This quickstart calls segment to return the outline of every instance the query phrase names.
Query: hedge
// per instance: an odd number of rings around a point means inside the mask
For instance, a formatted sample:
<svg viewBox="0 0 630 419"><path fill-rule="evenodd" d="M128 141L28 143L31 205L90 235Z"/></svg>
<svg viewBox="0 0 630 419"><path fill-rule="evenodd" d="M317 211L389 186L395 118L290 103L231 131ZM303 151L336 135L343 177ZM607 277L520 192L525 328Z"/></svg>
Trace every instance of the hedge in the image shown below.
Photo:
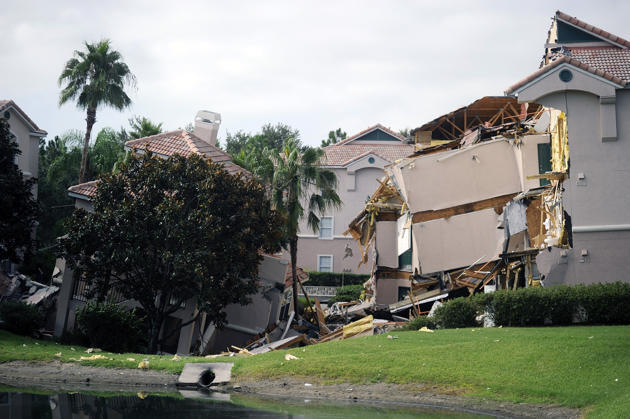
<svg viewBox="0 0 630 419"><path fill-rule="evenodd" d="M330 305L336 302L343 302L354 301L359 299L363 290L363 285L347 285L343 287L337 287L337 292L336 296L330 299L327 303Z"/></svg>
<svg viewBox="0 0 630 419"><path fill-rule="evenodd" d="M309 279L306 285L313 286L336 286L338 287L342 285L342 277L343 279L343 285L357 285L362 284L370 278L369 274L340 273L334 272L330 272L308 271Z"/></svg>
<svg viewBox="0 0 630 419"><path fill-rule="evenodd" d="M139 352L146 343L143 331L143 318L139 317L134 310L129 310L114 303L89 303L77 312L76 322L79 334L90 346L113 352Z"/></svg>
<svg viewBox="0 0 630 419"><path fill-rule="evenodd" d="M39 329L43 322L43 316L37 307L20 301L5 301L0 304L0 317L4 322L3 327L7 330L20 335L30 336Z"/></svg>
<svg viewBox="0 0 630 419"><path fill-rule="evenodd" d="M547 288L520 288L516 290L501 290L486 294L477 294L471 298L463 297L448 301L435 311L435 323L441 328L472 327L477 325L476 315L486 313L496 326L532 326L582 324L630 324L630 284L619 282L613 283L570 286L555 286Z"/></svg>

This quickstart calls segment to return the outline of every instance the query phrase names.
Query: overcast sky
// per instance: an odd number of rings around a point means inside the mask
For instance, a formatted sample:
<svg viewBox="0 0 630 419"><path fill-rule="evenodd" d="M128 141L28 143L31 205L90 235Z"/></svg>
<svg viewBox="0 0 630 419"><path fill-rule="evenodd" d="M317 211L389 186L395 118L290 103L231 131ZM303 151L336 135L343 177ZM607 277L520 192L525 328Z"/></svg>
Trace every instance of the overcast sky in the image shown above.
<svg viewBox="0 0 630 419"><path fill-rule="evenodd" d="M52 138L69 129L85 129L85 112L70 104L58 107L58 76L75 49L81 49L83 41L93 42L108 37L137 77L137 89L129 93L134 105L122 112L104 108L97 110L96 132L107 125L118 129L136 114L164 124L164 129L177 129L192 121L197 110L206 109L223 114L219 138L240 129L254 133L266 122L282 122L300 130L303 142L317 146L330 130L340 127L350 135L379 122L395 130L417 127L438 116L485 95L501 95L503 90L538 68L551 17L557 9L625 38L630 38L630 2L616 1L403 1L171 1L20 1L5 3L0 14L0 99L13 99Z"/></svg>

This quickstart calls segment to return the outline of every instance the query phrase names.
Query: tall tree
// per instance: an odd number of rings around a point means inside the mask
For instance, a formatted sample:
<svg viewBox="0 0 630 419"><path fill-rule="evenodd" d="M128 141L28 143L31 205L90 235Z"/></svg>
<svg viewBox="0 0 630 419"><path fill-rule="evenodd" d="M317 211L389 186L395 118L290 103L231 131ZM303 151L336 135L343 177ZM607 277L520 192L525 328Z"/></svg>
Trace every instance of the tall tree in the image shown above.
<svg viewBox="0 0 630 419"><path fill-rule="evenodd" d="M32 240L32 234L37 215L37 204L32 194L32 189L36 182L36 179L24 180L22 172L15 163L15 159L21 152L13 136L9 130L9 126L5 119L0 118L0 260L8 259L14 262L20 261L25 252L30 251Z"/></svg>
<svg viewBox="0 0 630 419"><path fill-rule="evenodd" d="M92 44L85 42L86 51L74 50L74 57L68 60L58 80L60 87L65 83L60 94L59 104L62 105L71 100L76 100L77 106L87 111L85 136L84 138L79 183L84 182L87 163L87 158L92 128L96 121L96 111L99 106L106 105L121 110L130 105L131 100L124 89L126 85L135 85L135 78L119 52L111 49L109 40L103 40Z"/></svg>
<svg viewBox="0 0 630 419"><path fill-rule="evenodd" d="M329 145L335 144L345 139L346 139L347 135L346 132L342 131L341 128L337 128L339 129L333 131L329 131L327 139L321 141L321 143L320 147L325 147Z"/></svg>
<svg viewBox="0 0 630 419"><path fill-rule="evenodd" d="M145 117L134 116L134 117L129 119L129 123L131 127L129 134L131 138L136 139L159 134L162 132L162 123L155 124L152 121Z"/></svg>
<svg viewBox="0 0 630 419"><path fill-rule="evenodd" d="M158 348L158 335L166 317L179 309L182 302L196 298L199 311L206 313L208 319L219 325L225 321L224 306L233 303L247 303L250 295L257 290L257 269L262 258L260 249L270 252L278 251L282 242L281 219L266 197L264 188L255 180L229 175L222 167L198 155L165 159L147 153L139 156L132 154L127 163L123 163L117 173L103 175L93 200L94 212L75 210L66 238L61 239L62 253L78 277L87 278L96 294L105 295L112 286L126 297L137 301L145 311L149 322L149 350L154 353Z"/></svg>
<svg viewBox="0 0 630 419"><path fill-rule="evenodd" d="M300 220L305 218L309 227L315 232L319 231L320 217L328 208L339 208L342 203L336 191L337 183L336 175L330 170L324 169L319 166L323 151L319 148L308 147L301 149L299 142L290 138L285 143L281 151L266 149L266 159L255 170L256 175L263 180L270 181L271 193L271 201L274 208L283 215L285 219L284 232L285 238L288 243L291 261L293 288L293 300L295 309L297 309L297 279L296 270L299 226Z"/></svg>

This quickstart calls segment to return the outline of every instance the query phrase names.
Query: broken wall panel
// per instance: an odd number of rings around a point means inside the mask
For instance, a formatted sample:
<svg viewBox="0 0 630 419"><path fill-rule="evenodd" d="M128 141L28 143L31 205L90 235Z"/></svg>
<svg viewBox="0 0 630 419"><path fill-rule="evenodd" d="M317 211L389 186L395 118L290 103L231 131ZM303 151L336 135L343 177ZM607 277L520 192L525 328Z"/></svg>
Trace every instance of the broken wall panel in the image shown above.
<svg viewBox="0 0 630 419"><path fill-rule="evenodd" d="M422 156L405 163L401 170L405 185L411 185L406 194L408 207L412 213L431 210L437 210L521 191L521 177L517 168L517 157L511 144L507 140L502 139L485 142L463 149L441 153L436 155Z"/></svg>
<svg viewBox="0 0 630 419"><path fill-rule="evenodd" d="M417 240L418 257L421 263L423 273L435 272L468 266L474 263L484 262L496 259L498 255L502 253L504 240L504 231L497 228L501 221L499 216L493 208L466 214L454 216L447 219L440 219L416 224L412 226L414 236Z"/></svg>
<svg viewBox="0 0 630 419"><path fill-rule="evenodd" d="M378 255L377 262L378 266L397 267L398 265L398 258L397 253L393 247L397 241L397 221L379 221L374 224L376 224L375 238L376 246L376 250Z"/></svg>

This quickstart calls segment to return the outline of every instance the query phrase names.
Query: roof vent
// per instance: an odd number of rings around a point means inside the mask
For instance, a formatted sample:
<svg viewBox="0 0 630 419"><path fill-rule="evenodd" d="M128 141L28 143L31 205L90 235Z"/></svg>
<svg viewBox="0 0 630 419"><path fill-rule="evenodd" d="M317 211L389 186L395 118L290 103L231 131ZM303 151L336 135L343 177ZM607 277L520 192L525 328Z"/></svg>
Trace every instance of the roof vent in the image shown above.
<svg viewBox="0 0 630 419"><path fill-rule="evenodd" d="M193 134L204 141L214 146L216 145L217 135L221 120L221 114L205 110L201 110L197 112L195 119Z"/></svg>

